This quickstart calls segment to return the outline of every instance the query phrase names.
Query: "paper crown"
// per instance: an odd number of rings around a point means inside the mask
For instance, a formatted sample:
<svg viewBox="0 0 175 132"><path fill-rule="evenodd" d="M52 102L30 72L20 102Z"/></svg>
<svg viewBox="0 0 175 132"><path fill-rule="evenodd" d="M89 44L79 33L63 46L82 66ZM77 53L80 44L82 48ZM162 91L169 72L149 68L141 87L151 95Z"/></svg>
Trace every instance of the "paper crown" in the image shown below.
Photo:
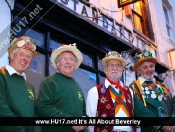
<svg viewBox="0 0 175 132"><path fill-rule="evenodd" d="M111 52L108 52L104 58L102 60L103 66L106 66L106 63L110 60L117 60L121 62L123 67L126 65L126 61L118 52L114 51L109 51Z"/></svg>
<svg viewBox="0 0 175 132"><path fill-rule="evenodd" d="M62 53L62 52L69 51L71 52L77 57L78 61L78 62L75 69L77 69L80 65L82 63L83 59L81 52L77 49L76 44L75 42L74 44L70 44L68 45L62 44L62 46L61 46L52 52L51 57L51 63L53 67L57 69L55 62L56 57Z"/></svg>
<svg viewBox="0 0 175 132"><path fill-rule="evenodd" d="M138 66L142 63L146 61L150 61L154 63L155 65L156 63L156 59L153 57L151 52L146 50L147 49L143 50L144 51L140 54L138 54L136 53L134 57L134 64L135 62L134 67L134 71L137 71Z"/></svg>
<svg viewBox="0 0 175 132"><path fill-rule="evenodd" d="M11 41L10 47L8 49L9 54L11 52L15 49L18 48L22 48L33 51L33 57L37 56L37 55L40 53L36 51L36 44L34 40L27 36L21 36L23 37L15 38Z"/></svg>

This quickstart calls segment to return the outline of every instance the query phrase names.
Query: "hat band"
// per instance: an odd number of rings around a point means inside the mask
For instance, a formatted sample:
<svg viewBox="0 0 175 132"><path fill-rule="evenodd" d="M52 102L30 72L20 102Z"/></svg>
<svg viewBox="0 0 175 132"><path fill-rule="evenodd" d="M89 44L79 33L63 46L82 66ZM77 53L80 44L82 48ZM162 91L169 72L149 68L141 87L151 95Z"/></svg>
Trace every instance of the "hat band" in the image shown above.
<svg viewBox="0 0 175 132"><path fill-rule="evenodd" d="M21 47L23 47L30 50L35 51L36 49L36 45L32 43L28 40L27 41L21 40L22 41L18 41L18 42L14 44L14 46Z"/></svg>

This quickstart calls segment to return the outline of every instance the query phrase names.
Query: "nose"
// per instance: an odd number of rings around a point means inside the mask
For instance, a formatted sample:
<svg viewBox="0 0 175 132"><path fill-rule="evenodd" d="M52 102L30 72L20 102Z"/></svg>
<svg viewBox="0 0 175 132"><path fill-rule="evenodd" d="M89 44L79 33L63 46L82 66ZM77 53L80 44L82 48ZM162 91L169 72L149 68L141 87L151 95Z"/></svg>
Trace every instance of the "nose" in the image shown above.
<svg viewBox="0 0 175 132"><path fill-rule="evenodd" d="M25 60L25 61L29 59L30 57L27 55L23 55L23 60Z"/></svg>

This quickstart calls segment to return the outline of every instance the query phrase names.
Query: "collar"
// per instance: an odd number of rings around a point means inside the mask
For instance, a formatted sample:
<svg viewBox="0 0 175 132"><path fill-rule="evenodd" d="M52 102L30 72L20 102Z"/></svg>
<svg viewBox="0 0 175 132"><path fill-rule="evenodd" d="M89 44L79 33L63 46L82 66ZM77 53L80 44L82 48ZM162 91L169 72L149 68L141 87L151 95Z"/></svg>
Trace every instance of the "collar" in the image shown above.
<svg viewBox="0 0 175 132"><path fill-rule="evenodd" d="M107 89L109 85L112 85L107 79L106 77L105 82L105 86ZM120 81L120 85L122 86L123 89L123 85L122 81L118 80ZM115 86L114 84L113 86Z"/></svg>
<svg viewBox="0 0 175 132"><path fill-rule="evenodd" d="M139 76L138 80L139 79L141 84L145 82L146 81L148 81L146 79L140 76ZM152 80L154 84L156 80L155 79L154 77Z"/></svg>
<svg viewBox="0 0 175 132"><path fill-rule="evenodd" d="M13 74L16 74L14 73L18 74L19 76L23 76L26 81L26 76L24 72L23 71L22 75L20 75L19 74L12 66L8 65L4 68L6 68L10 76Z"/></svg>

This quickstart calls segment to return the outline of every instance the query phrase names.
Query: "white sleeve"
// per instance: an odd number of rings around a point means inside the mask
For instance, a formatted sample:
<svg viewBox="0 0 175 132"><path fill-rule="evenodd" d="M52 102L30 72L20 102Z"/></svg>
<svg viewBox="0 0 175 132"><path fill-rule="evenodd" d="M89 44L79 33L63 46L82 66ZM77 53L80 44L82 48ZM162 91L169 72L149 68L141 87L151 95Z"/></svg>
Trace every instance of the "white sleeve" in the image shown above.
<svg viewBox="0 0 175 132"><path fill-rule="evenodd" d="M88 94L86 102L86 113L88 116L89 117L96 117L96 113L98 100L98 92L96 87L91 88L88 92ZM94 126L88 126L87 129L89 132L94 132Z"/></svg>

